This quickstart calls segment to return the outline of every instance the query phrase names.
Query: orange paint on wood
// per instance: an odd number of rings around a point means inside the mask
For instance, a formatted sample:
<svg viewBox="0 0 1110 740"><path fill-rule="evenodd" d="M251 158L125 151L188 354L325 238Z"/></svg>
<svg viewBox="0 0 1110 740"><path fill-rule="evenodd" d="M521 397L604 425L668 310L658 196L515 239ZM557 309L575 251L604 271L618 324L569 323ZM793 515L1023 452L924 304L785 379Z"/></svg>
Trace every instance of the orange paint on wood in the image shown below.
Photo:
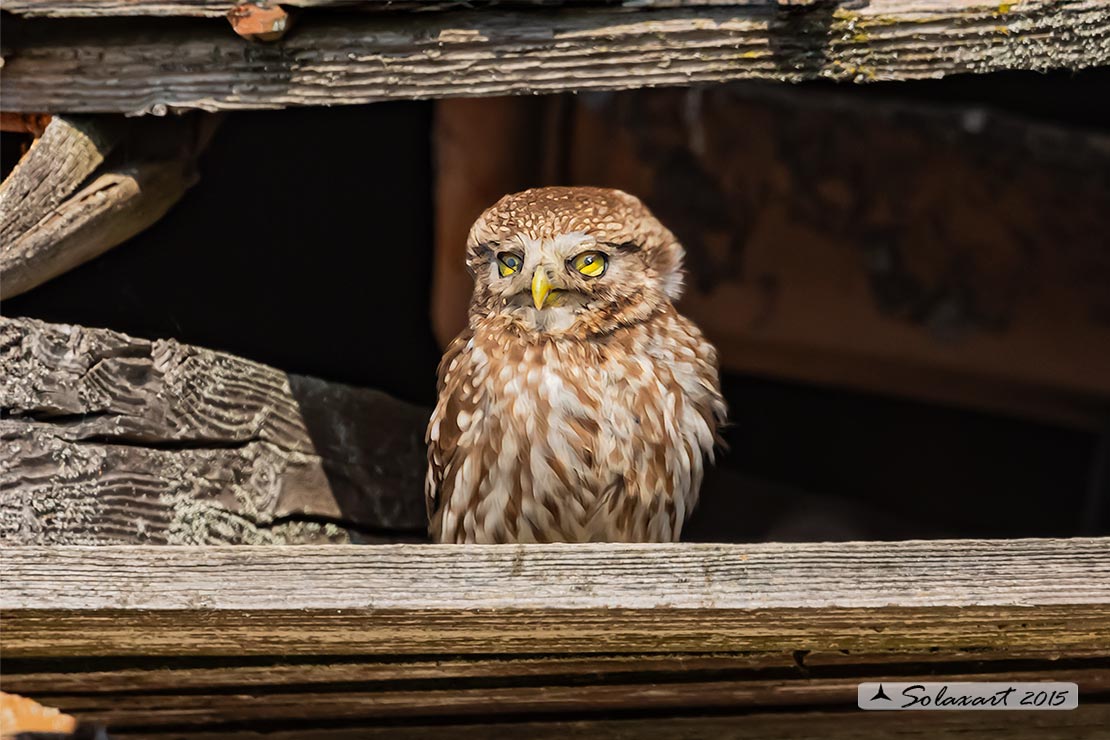
<svg viewBox="0 0 1110 740"><path fill-rule="evenodd" d="M275 41L283 37L290 25L290 16L284 9L277 5L269 6L258 5L253 3L241 3L230 10L227 15L232 27L237 34L252 41Z"/></svg>

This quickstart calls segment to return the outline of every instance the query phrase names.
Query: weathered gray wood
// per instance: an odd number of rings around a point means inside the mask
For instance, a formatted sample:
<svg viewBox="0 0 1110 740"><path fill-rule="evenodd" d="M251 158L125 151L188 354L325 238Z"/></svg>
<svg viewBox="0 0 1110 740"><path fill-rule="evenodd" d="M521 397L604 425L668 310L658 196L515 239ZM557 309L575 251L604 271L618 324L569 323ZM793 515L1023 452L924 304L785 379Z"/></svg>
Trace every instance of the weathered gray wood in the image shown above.
<svg viewBox="0 0 1110 740"><path fill-rule="evenodd" d="M195 161L218 124L219 117L202 115L164 121L148 120L129 124L119 117L107 117L71 124L68 119L55 119L55 135L48 130L0 187L10 189L11 195L3 204L6 235L0 242L0 291L5 299L19 295L115 247L156 222L197 180ZM111 143L119 139L127 140L121 156L114 157L110 169L97 169ZM73 190L89 177L95 178L85 188L71 195Z"/></svg>
<svg viewBox="0 0 1110 740"><path fill-rule="evenodd" d="M967 649L1003 652L1013 657L1098 656L1110 653L1110 539L738 545L417 546L299 548L294 558L283 548L75 547L5 549L5 650L8 657L83 655L195 655L603 653L698 651L774 653L847 651L907 655Z"/></svg>
<svg viewBox="0 0 1110 740"><path fill-rule="evenodd" d="M286 374L247 360L166 340L153 342L105 331L0 317L0 542L45 544L160 543L292 543L348 540L352 531L423 532L422 488L424 411L378 393Z"/></svg>
<svg viewBox="0 0 1110 740"><path fill-rule="evenodd" d="M488 737L492 726L470 723L498 717L497 737L644 737L726 737L801 737L816 722L822 737L960 737L986 725L949 720L978 713L935 713L903 728L873 716L844 735L830 734L846 718L861 718L854 706L856 683L867 679L936 680L1076 681L1081 687L1081 709L1049 722L1042 713L1022 714L1023 722L988 725L1013 737L1072 737L1106 721L1110 671L1102 667L1110 653L1110 539L773 545L651 545L421 546L258 548L6 548L4 593L5 685L84 720L105 723L121 736L223 738L275 737L326 738L396 736L398 720L413 728L411 736ZM646 712L656 715L647 725L633 719L599 721L597 717Z"/></svg>
<svg viewBox="0 0 1110 740"><path fill-rule="evenodd" d="M172 27L101 22L71 26L48 20L9 23L2 88L4 110L151 113L193 108L208 110L364 103L382 100L618 89L711 82L744 78L796 81L817 78L858 81L933 78L948 74L1013 69L1078 69L1110 62L1110 7L1100 0L1029 0L1012 4L942 0L877 0L860 8L844 5L689 7L631 12L622 8L574 10L507 10L302 19L296 31L273 45L251 45L211 22L180 22Z"/></svg>
<svg viewBox="0 0 1110 740"><path fill-rule="evenodd" d="M8 176L0 185L0 261L13 241L33 226L60 204L88 178L113 148L119 128L116 121L92 118L55 116ZM5 279L4 295L14 295Z"/></svg>

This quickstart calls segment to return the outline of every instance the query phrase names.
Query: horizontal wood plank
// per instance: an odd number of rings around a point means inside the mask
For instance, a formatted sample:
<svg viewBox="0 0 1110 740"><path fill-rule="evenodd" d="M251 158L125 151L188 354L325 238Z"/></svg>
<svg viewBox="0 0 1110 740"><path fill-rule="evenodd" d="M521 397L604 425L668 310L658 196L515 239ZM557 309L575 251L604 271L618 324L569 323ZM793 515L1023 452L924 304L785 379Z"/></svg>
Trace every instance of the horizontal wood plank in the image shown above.
<svg viewBox="0 0 1110 740"><path fill-rule="evenodd" d="M973 647L1027 656L1102 654L1108 649L1102 636L1110 629L1110 539L1051 540L759 545L449 547L402 545L373 547L279 548L7 548L3 601L7 656L86 655L371 654L730 651L776 652L845 650L878 653L915 653Z"/></svg>
<svg viewBox="0 0 1110 740"><path fill-rule="evenodd" d="M858 81L933 78L949 74L1014 69L1078 69L1110 62L1110 8L1098 0L1029 0L1012 4L974 2L877 0L860 8L844 5L688 7L630 12L622 8L505 10L302 19L291 33L273 45L250 44L212 21L175 21L171 24L102 21L72 25L50 20L16 20L5 33L3 110L19 112L113 112L162 114L177 109L211 110L367 103L373 101L686 85L746 78L791 81L820 78Z"/></svg>
<svg viewBox="0 0 1110 740"><path fill-rule="evenodd" d="M165 726L227 722L230 718L246 723L293 721L379 720L436 717L489 717L493 705L499 715L561 714L588 712L631 712L650 706L653 712L724 710L755 706L780 708L853 705L860 676L817 678L792 677L676 681L674 676L646 675L631 683L592 681L581 675L570 685L544 684L531 686L502 680L500 685L476 686L441 684L430 689L413 683L399 688L358 682L345 688L293 686L277 691L263 685L209 693L168 691L159 696L143 693L114 694L96 691L89 680L77 694L52 692L38 695L42 700L90 721L118 728L136 724ZM1056 671L1018 671L1006 673L947 673L944 680L1032 682L1052 679L1079 683L1085 693L1104 694L1110 689L1110 670L1068 668ZM935 676L901 675L899 681L931 681ZM17 677L11 686L22 685Z"/></svg>
<svg viewBox="0 0 1110 740"><path fill-rule="evenodd" d="M217 738L283 737L310 738L488 736L494 717L498 737L642 737L663 728L658 737L808 737L800 730L820 722L822 737L957 737L985 726L978 713L938 713L896 726L854 710L855 685L862 680L932 680L1075 681L1081 686L1081 709L1051 717L988 712L989 727L1012 737L1073 737L1105 720L1110 671L1102 667L1110 653L1110 539L734 545L345 546L285 548L7 547L3 609L5 689L31 695L86 722L104 723L114 736Z"/></svg>

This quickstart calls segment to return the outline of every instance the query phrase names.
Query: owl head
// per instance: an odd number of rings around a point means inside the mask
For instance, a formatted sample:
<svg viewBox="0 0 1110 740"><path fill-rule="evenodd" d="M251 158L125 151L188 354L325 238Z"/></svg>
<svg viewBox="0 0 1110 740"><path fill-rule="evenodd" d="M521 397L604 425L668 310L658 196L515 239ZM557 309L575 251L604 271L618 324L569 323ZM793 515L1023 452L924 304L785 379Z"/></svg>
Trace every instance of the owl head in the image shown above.
<svg viewBox="0 0 1110 740"><path fill-rule="evenodd" d="M504 197L478 217L468 237L467 264L476 282L470 310L470 324L499 318L506 326L522 332L587 336L609 333L623 325L638 323L664 308L681 295L683 248L638 198L618 190L583 187L548 187L528 190Z"/></svg>

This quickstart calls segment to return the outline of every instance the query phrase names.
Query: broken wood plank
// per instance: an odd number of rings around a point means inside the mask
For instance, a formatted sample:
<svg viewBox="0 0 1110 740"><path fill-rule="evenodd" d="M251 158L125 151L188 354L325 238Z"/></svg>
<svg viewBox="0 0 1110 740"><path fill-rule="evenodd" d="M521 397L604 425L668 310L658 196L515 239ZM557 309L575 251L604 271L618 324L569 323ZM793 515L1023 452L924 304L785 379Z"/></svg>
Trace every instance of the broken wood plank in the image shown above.
<svg viewBox="0 0 1110 740"><path fill-rule="evenodd" d="M100 255L154 224L171 208L198 179L191 160L150 163L120 168L100 176L20 237L7 244L0 253L0 279L3 283L3 296L10 299Z"/></svg>
<svg viewBox="0 0 1110 740"><path fill-rule="evenodd" d="M1094 539L761 545L588 545L443 547L410 545L304 547L293 557L283 548L6 547L6 586L0 600L5 614L5 657L184 655L372 655L727 652L772 653L846 651L905 656L975 648L1020 657L1096 657L1108 654L1104 636L1110 628L1110 539Z"/></svg>
<svg viewBox="0 0 1110 740"><path fill-rule="evenodd" d="M6 230L0 243L0 281L5 299L21 294L121 244L159 220L197 180L196 160L218 124L218 116L193 116L179 120L126 122L118 118L71 119L57 117L50 131L40 138L0 187L3 210L1 226ZM124 155L114 158L106 170L97 169L116 140L127 140ZM96 178L80 191L69 195L90 177Z"/></svg>
<svg viewBox="0 0 1110 740"><path fill-rule="evenodd" d="M0 441L6 453L0 461L0 540L6 543L79 544L128 543L296 543L358 539L361 533L424 534L423 491L425 412L379 393L286 374L251 361L166 340L151 342L108 331L0 317Z"/></svg>
<svg viewBox="0 0 1110 740"><path fill-rule="evenodd" d="M119 131L118 121L84 117L70 117L54 116L10 174L0 185L0 252L6 253L13 241L40 221L80 187L103 161L116 142ZM4 294L9 297L15 294L5 276Z"/></svg>
<svg viewBox="0 0 1110 740"><path fill-rule="evenodd" d="M364 103L385 100L680 86L745 78L792 81L818 78L859 81L934 78L949 74L1016 69L1078 69L1110 62L1110 8L1096 0L1032 0L1010 4L940 0L878 0L857 9L836 5L701 7L629 11L624 8L499 10L305 19L296 33L266 47L248 45L217 25L198 20L146 28L140 20L117 24L109 20L70 25L59 21L18 19L8 24L2 91L5 111L164 113L182 109L213 110Z"/></svg>

